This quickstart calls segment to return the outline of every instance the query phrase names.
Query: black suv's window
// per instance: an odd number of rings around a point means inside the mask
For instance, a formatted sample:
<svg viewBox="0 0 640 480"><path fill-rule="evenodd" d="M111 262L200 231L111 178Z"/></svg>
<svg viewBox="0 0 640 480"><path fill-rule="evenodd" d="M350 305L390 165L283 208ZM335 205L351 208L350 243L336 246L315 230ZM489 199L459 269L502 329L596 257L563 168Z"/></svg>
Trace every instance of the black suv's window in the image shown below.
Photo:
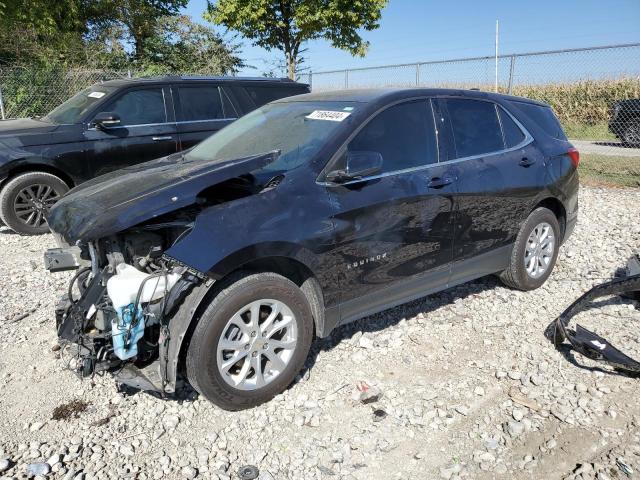
<svg viewBox="0 0 640 480"><path fill-rule="evenodd" d="M110 107L106 107L106 110L118 114L121 120L121 125L126 126L149 124L165 123L167 119L163 93L161 88L154 88L152 89L136 90L130 91L124 94L113 103Z"/></svg>
<svg viewBox="0 0 640 480"><path fill-rule="evenodd" d="M501 123L503 132L505 145L507 148L511 148L521 143L525 139L525 135L508 113L501 108L498 108Z"/></svg>
<svg viewBox="0 0 640 480"><path fill-rule="evenodd" d="M44 118L54 123L65 124L79 123L82 119L96 103L106 100L106 97L114 92L114 87L108 87L101 85L87 88L78 93L57 107Z"/></svg>
<svg viewBox="0 0 640 480"><path fill-rule="evenodd" d="M191 121L219 119L225 118L220 91L218 87L212 86L191 86L187 87L178 87L183 121Z"/></svg>
<svg viewBox="0 0 640 480"><path fill-rule="evenodd" d="M484 154L504 149L501 129L494 103L485 101L465 99L447 99L446 103L453 134L456 154L456 158L460 158Z"/></svg>
<svg viewBox="0 0 640 480"><path fill-rule="evenodd" d="M558 120L550 107L543 106L521 102L517 102L517 106L530 118L546 133L554 138L562 140L567 140L567 139Z"/></svg>
<svg viewBox="0 0 640 480"><path fill-rule="evenodd" d="M305 93L301 90L284 87L272 86L244 86L245 90L254 103L258 107L275 100L286 97L302 93Z"/></svg>
<svg viewBox="0 0 640 480"><path fill-rule="evenodd" d="M438 159L434 123L430 103L423 101L413 101L393 106L383 111L365 126L350 143L348 147L349 151L370 151L379 152L383 158L383 172L392 172L437 163Z"/></svg>

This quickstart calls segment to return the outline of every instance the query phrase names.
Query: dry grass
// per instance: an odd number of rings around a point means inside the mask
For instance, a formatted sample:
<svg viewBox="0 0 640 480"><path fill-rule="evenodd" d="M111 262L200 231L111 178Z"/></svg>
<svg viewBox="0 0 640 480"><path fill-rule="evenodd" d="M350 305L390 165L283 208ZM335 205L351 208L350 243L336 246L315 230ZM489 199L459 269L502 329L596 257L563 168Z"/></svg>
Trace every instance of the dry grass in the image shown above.
<svg viewBox="0 0 640 480"><path fill-rule="evenodd" d="M582 183L593 185L627 187L640 187L640 157L632 157L614 156L594 154L582 154L579 169Z"/></svg>

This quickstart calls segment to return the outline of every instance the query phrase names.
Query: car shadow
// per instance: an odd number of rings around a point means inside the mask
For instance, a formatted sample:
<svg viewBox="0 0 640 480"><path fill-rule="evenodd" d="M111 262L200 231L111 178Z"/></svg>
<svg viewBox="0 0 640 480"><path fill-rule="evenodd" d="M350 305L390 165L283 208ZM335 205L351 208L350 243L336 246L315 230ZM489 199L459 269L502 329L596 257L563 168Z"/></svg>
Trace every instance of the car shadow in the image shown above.
<svg viewBox="0 0 640 480"><path fill-rule="evenodd" d="M452 305L456 299L463 299L493 289L501 284L495 276L487 276L471 282L456 286L369 316L336 328L327 338L317 338L313 343L309 354L302 370L292 385L310 376L317 361L318 354L322 351L329 351L345 341L350 341L358 332L367 333L378 332L398 324L403 319L409 320L421 313L428 316L431 312L447 305Z"/></svg>

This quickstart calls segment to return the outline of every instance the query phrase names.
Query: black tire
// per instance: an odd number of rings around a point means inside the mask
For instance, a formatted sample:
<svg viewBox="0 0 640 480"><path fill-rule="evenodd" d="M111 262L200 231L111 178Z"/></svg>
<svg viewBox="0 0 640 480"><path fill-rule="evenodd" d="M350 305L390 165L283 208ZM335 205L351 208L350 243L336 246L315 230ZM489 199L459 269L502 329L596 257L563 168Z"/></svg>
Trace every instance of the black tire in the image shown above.
<svg viewBox="0 0 640 480"><path fill-rule="evenodd" d="M499 275L502 282L508 286L516 289L526 291L538 288L545 282L550 275L555 265L560 245L562 240L561 235L561 230L557 219L554 213L550 210L543 207L539 207L532 212L521 227L513 247L509 263L509 267ZM543 222L549 224L552 228L554 236L554 249L549 263L546 270L543 274L536 278L531 277L525 268L525 254L528 240L535 227L539 225Z"/></svg>
<svg viewBox="0 0 640 480"><path fill-rule="evenodd" d="M268 401L288 387L303 366L310 348L314 331L312 312L306 297L297 285L284 277L274 273L266 272L237 277L228 282L211 301L200 317L191 337L186 354L186 371L189 382L203 396L225 410L235 411L253 407ZM280 374L264 386L254 390L243 390L235 388L224 380L217 364L217 348L219 340L232 316L246 305L259 299L270 299L280 301L287 305L295 317L297 332L297 343L289 362Z"/></svg>
<svg viewBox="0 0 640 480"><path fill-rule="evenodd" d="M622 143L627 146L631 147L635 147L640 146L640 120L636 120L628 123L622 135Z"/></svg>
<svg viewBox="0 0 640 480"><path fill-rule="evenodd" d="M55 200L63 196L69 189L68 185L57 176L43 172L29 172L18 175L7 182L0 192L0 219L15 232L24 235L35 235L48 233L49 229L44 219L48 210L44 205L45 203L50 207ZM16 208L16 200L20 196L24 201L24 191L30 189L35 194L42 192L45 201L31 219L25 216L25 211L19 212ZM26 222L30 219L31 223Z"/></svg>

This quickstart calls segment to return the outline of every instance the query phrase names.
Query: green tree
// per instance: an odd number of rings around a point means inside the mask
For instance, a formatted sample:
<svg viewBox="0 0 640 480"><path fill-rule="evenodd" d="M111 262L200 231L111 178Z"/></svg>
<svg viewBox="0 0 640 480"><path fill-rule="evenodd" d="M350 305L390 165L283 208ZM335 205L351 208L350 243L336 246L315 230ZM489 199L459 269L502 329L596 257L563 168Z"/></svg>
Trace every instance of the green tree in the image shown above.
<svg viewBox="0 0 640 480"><path fill-rule="evenodd" d="M126 26L126 32L133 45L134 58L139 59L145 57L146 42L156 34L158 20L163 17L178 15L180 10L187 5L188 0L83 0L86 4L86 15L91 23L91 28L98 31L111 28L115 25L122 25Z"/></svg>
<svg viewBox="0 0 640 480"><path fill-rule="evenodd" d="M75 49L81 42L81 38L84 28L81 12L81 4L76 0L12 0L8 1L0 1L0 63L26 63L34 59L40 59L66 57L68 51Z"/></svg>
<svg viewBox="0 0 640 480"><path fill-rule="evenodd" d="M378 28L382 10L386 5L388 0L220 0L212 2L208 0L208 9L204 16L208 20L236 31L256 45L269 50L279 50L284 53L289 78L294 79L301 48L304 42L316 39L324 39L330 42L332 46L349 52L355 56L365 56L369 44L360 36L360 30L370 31Z"/></svg>
<svg viewBox="0 0 640 480"><path fill-rule="evenodd" d="M244 65L241 59L237 56L238 46L226 43L212 28L193 22L188 15L160 17L157 21L151 36L145 42L145 55L136 61L138 69L143 70L147 74L180 73L226 75L237 72Z"/></svg>

